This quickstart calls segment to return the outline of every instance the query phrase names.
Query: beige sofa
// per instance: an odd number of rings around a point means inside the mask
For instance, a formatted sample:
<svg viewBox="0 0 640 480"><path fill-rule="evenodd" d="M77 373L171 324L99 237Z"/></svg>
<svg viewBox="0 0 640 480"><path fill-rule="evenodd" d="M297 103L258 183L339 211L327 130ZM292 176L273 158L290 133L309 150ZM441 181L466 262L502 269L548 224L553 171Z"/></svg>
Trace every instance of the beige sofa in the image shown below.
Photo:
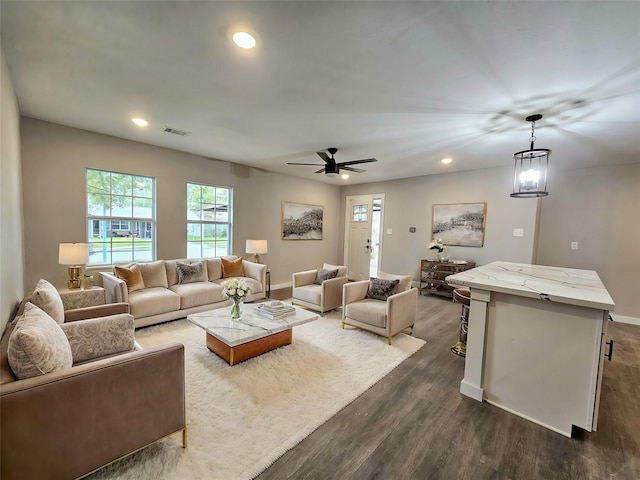
<svg viewBox="0 0 640 480"><path fill-rule="evenodd" d="M16 367L15 361L10 367L10 337L18 327L22 312L7 327L0 341L0 477L5 480L71 479L81 477L173 433L182 432L183 447L186 443L184 346L176 343L141 350L134 339L134 323L126 304L98 305L71 310L66 303L63 318L55 320L68 340L71 355L70 366L42 370L34 376L26 375ZM21 307L29 314L35 310L28 295ZM31 355L45 364L51 356L47 353L41 355L31 349ZM49 327L54 320L43 318L39 312L33 312ZM33 323L30 332L33 336Z"/></svg>
<svg viewBox="0 0 640 480"><path fill-rule="evenodd" d="M111 272L101 272L102 282L108 303L123 302L130 304L130 312L135 319L136 328L185 317L190 314L227 306L231 303L223 294L222 284L227 280L238 277L223 277L222 262L221 257L202 259L159 260L154 262L142 262L137 264L142 271L144 289L129 292L126 283ZM266 265L242 260L244 275L243 280L251 286L251 291L247 298L247 302L266 298ZM199 281L191 283L179 283L177 262L191 263L204 261L206 268L206 277L209 281ZM230 256L223 258L233 260L239 257Z"/></svg>

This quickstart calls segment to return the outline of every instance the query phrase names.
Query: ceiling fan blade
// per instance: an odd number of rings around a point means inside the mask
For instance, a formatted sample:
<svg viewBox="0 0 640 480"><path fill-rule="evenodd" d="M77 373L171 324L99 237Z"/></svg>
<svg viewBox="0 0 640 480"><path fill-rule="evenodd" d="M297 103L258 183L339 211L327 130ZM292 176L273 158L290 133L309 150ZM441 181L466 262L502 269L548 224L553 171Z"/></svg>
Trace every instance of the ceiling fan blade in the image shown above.
<svg viewBox="0 0 640 480"><path fill-rule="evenodd" d="M331 161L331 159L327 154L326 152L316 152L317 154L318 155L327 163Z"/></svg>
<svg viewBox="0 0 640 480"><path fill-rule="evenodd" d="M323 166L323 168L313 173L323 173L325 172L325 168Z"/></svg>
<svg viewBox="0 0 640 480"><path fill-rule="evenodd" d="M370 159L364 159L360 160L350 161L338 163L339 166L350 165L358 164L367 163L377 162L377 159L373 158L368 158Z"/></svg>
<svg viewBox="0 0 640 480"><path fill-rule="evenodd" d="M290 165L301 165L318 166L322 166L324 165L318 164L300 163L296 163L288 162L285 164Z"/></svg>
<svg viewBox="0 0 640 480"><path fill-rule="evenodd" d="M364 170L341 165L340 168L342 170L346 170L358 173L363 173L366 171Z"/></svg>

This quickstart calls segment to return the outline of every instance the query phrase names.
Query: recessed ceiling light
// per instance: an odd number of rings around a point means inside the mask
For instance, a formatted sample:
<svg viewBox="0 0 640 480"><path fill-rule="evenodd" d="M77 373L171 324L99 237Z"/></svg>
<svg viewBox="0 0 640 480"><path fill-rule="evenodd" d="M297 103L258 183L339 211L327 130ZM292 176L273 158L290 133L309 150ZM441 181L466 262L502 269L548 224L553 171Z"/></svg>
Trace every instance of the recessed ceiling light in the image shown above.
<svg viewBox="0 0 640 480"><path fill-rule="evenodd" d="M256 40L251 34L244 32L235 32L232 38L235 44L242 48L249 49L254 48L256 44Z"/></svg>
<svg viewBox="0 0 640 480"><path fill-rule="evenodd" d="M349 176L348 174L343 174L342 173L341 178L346 180L347 178L348 180Z"/></svg>
<svg viewBox="0 0 640 480"><path fill-rule="evenodd" d="M148 121L145 120L141 118L132 118L132 122L138 126L143 127L148 125Z"/></svg>
<svg viewBox="0 0 640 480"><path fill-rule="evenodd" d="M441 161L441 163L445 164L449 164L453 161L452 160L451 158L443 158Z"/></svg>

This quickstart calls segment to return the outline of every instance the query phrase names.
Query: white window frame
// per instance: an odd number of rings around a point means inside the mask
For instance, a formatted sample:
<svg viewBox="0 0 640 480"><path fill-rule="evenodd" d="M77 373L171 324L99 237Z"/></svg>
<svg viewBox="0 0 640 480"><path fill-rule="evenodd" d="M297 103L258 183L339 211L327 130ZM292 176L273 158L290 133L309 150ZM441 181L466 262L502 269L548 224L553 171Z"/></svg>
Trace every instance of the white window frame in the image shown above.
<svg viewBox="0 0 640 480"><path fill-rule="evenodd" d="M93 168L87 168L85 181L86 193L86 210L87 240L90 246L90 259L87 266L95 266L115 264L124 264L136 261L147 261L156 260L156 179L150 176ZM89 171L96 171L112 175L122 175L130 177L132 182L137 177L151 182L151 197L136 195L132 187L131 195L122 195L114 193L111 182L109 191L100 192L90 191L89 178ZM114 238L118 238L113 228L106 229L107 224L113 226L110 222L119 222L120 226L124 221L131 227L137 224L145 227L141 237L139 232L129 232L132 237L132 245L129 257L114 260ZM123 197L130 198L133 206L136 199L151 200L150 216L133 216L133 209L130 215L113 215L113 197ZM93 192L108 196L110 209L102 215L90 214L90 196ZM146 243L147 240L151 242L151 255L140 255L140 252L148 252L146 247L135 249L136 238L142 238L141 242ZM91 258L96 256L93 247L96 243L104 245L103 256L98 262ZM94 236L93 227L93 221L105 222L100 237ZM95 238L100 238L100 242L94 242ZM147 234L149 222L151 231ZM103 258L107 255L108 259Z"/></svg>
<svg viewBox="0 0 640 480"><path fill-rule="evenodd" d="M186 211L187 218L186 239L186 258L196 258L215 257L223 255L231 255L233 251L233 188L228 186L216 185L212 185L195 182L187 182L186 187L186 198L187 202ZM227 190L227 221L215 219L190 219L190 205L192 202L189 197L189 192L190 186ZM217 226L222 225L227 227L227 232L226 249L219 251L217 245L214 245L214 252L205 252L205 241L203 233L206 226ZM200 240L196 241L190 239L189 228L192 225L200 225ZM200 211L203 212L206 206L212 205L210 202L205 202L200 198ZM190 253L195 243L199 243L200 247L197 255ZM225 206L221 204L214 203L212 208L217 208L217 205Z"/></svg>

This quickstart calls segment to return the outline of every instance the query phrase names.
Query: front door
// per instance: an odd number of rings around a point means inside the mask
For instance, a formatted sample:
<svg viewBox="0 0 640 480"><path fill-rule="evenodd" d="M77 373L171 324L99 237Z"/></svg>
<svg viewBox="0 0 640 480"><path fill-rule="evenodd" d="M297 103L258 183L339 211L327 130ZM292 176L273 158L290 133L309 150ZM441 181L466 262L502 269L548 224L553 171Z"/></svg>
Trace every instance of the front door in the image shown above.
<svg viewBox="0 0 640 480"><path fill-rule="evenodd" d="M362 280L369 279L373 244L372 235L372 210L373 198L370 194L365 196L347 197L346 236L346 264L348 271L348 276L350 280Z"/></svg>

